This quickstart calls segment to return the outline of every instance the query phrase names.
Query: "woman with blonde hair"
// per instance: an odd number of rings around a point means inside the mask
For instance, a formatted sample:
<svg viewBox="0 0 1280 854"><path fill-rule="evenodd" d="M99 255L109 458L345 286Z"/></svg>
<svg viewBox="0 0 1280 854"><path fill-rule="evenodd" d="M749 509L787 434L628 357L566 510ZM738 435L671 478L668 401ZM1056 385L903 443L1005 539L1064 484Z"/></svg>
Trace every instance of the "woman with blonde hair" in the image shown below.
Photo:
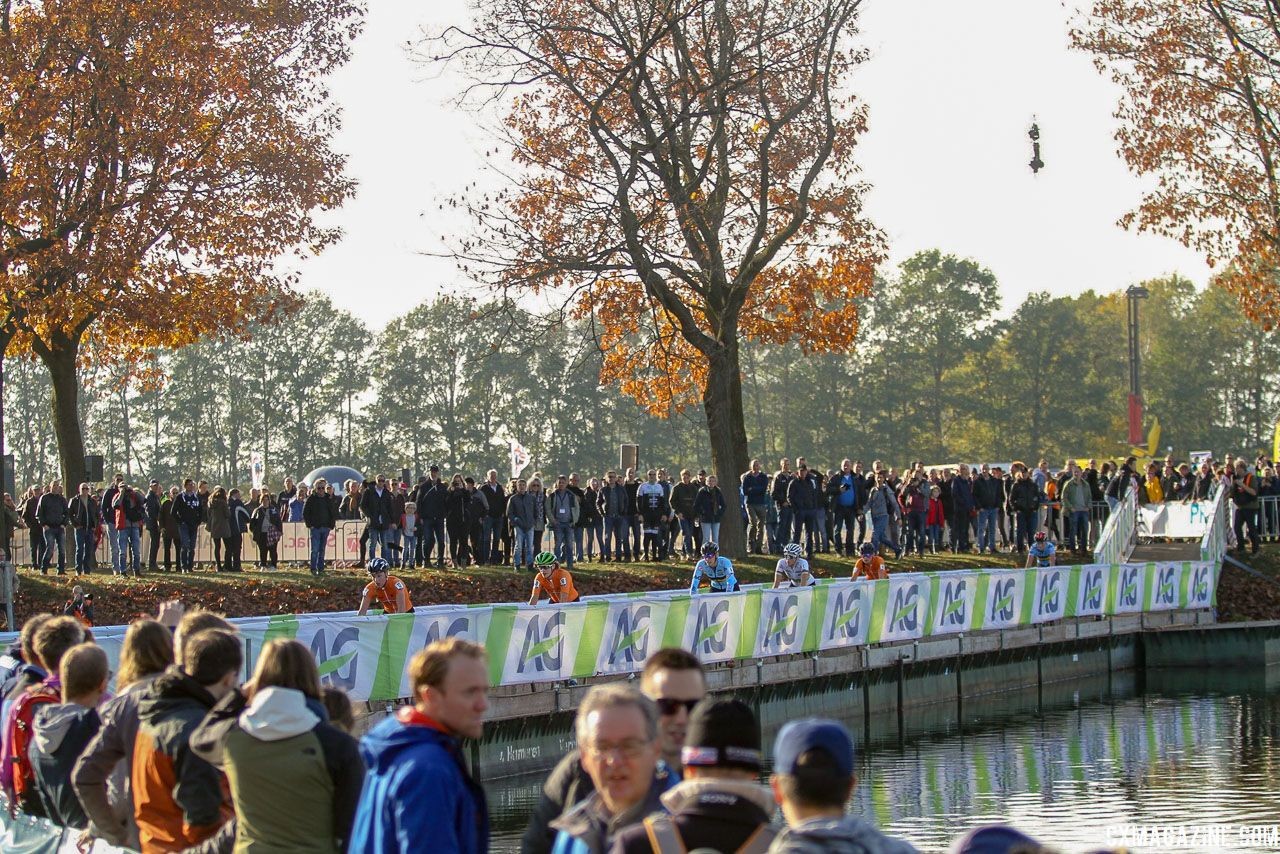
<svg viewBox="0 0 1280 854"><path fill-rule="evenodd" d="M89 820L89 833L116 846L138 851L140 844L134 814L131 779L134 744L139 726L138 710L140 701L153 681L174 663L173 637L170 630L155 620L145 619L132 623L125 633L120 653L115 686L116 696L100 708L101 727L79 758L72 773L72 784Z"/></svg>
<svg viewBox="0 0 1280 854"><path fill-rule="evenodd" d="M240 691L224 697L192 735L191 744L195 754L226 772L235 808L235 851L340 853L346 849L364 776L364 766L354 738L328 722L322 701L317 665L309 649L295 640L272 640L263 647L251 681Z"/></svg>

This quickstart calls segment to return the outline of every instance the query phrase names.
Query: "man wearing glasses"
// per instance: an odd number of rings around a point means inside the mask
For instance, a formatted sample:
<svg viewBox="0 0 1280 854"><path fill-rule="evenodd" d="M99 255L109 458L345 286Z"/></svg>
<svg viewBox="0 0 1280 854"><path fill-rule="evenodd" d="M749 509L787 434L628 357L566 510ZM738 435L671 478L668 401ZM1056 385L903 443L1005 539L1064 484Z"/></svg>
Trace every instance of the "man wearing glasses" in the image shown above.
<svg viewBox="0 0 1280 854"><path fill-rule="evenodd" d="M580 705L575 722L575 732L581 751L581 763L595 785L595 792L551 823L552 828L558 831L554 848L555 854L594 854L610 850L613 838L621 831L642 822L646 815L664 810L660 798L673 784L672 775L660 773L658 762L660 751L658 712L653 702L633 687L622 682L591 687Z"/></svg>
<svg viewBox="0 0 1280 854"><path fill-rule="evenodd" d="M657 723L658 751L652 776L668 787L678 781L690 710L707 694L703 667L695 656L683 649L663 648L648 658L640 678L640 691L656 705L658 713ZM544 785L542 795L534 810L523 837L522 852L544 854L551 851L556 835L550 823L596 792L596 784L586 768L580 750L574 750L561 760ZM642 811L637 821L648 813Z"/></svg>

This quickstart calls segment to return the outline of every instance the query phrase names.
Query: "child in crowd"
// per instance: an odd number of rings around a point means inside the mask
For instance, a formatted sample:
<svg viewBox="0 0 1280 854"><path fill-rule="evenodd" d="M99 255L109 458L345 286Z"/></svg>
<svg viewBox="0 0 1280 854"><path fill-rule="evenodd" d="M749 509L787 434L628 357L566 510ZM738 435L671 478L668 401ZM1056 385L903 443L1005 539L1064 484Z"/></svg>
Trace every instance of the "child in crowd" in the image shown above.
<svg viewBox="0 0 1280 854"><path fill-rule="evenodd" d="M412 501L407 501L404 506L405 508L400 520L400 526L403 533L403 550L400 563L401 568L409 568L416 567L415 555L418 538L418 530L421 525L421 521L416 513L417 507L416 503Z"/></svg>
<svg viewBox="0 0 1280 854"><path fill-rule="evenodd" d="M926 531L932 555L937 553L941 543L943 526L945 522L945 511L940 497L941 493L939 486L935 485L930 488L926 522Z"/></svg>
<svg viewBox="0 0 1280 854"><path fill-rule="evenodd" d="M888 578L888 573L883 558L876 554L876 549L868 543L861 546L861 557L856 561L851 580L856 581L861 579L872 580L882 580Z"/></svg>

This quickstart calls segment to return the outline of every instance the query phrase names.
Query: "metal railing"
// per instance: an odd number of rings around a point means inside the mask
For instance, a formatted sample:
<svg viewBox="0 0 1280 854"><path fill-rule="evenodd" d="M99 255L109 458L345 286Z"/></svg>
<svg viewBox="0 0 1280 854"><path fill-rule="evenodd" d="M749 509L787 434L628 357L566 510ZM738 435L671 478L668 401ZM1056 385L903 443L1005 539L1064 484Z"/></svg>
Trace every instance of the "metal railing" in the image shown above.
<svg viewBox="0 0 1280 854"><path fill-rule="evenodd" d="M1227 549L1230 531L1231 507L1226 490L1219 487L1212 497L1208 516L1210 520L1200 546L1201 560L1219 562Z"/></svg>
<svg viewBox="0 0 1280 854"><path fill-rule="evenodd" d="M1136 545L1138 511L1137 488L1135 483L1123 499L1119 500L1116 506L1110 515L1094 550L1094 562L1101 564L1118 564L1126 561Z"/></svg>
<svg viewBox="0 0 1280 854"><path fill-rule="evenodd" d="M1280 495L1269 495L1261 498L1258 514L1258 528L1260 537L1264 540L1272 541L1280 540Z"/></svg>

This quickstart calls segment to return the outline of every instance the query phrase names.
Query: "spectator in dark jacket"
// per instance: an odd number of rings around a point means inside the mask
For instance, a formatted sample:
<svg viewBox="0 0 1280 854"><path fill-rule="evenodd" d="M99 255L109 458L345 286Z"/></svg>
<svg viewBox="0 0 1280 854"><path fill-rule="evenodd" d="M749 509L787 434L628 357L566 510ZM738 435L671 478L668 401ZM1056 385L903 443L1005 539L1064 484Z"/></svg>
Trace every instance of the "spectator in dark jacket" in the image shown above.
<svg viewBox="0 0 1280 854"><path fill-rule="evenodd" d="M800 542L803 531L807 556L812 561L815 537L820 538L819 527L826 523L822 517L821 500L815 478L811 475L807 465L802 465L797 468L796 476L787 483L786 500L791 511L793 528L791 533L792 541ZM780 532L780 536L784 536L786 532Z"/></svg>
<svg viewBox="0 0 1280 854"><path fill-rule="evenodd" d="M106 691L109 674L107 655L100 647L90 643L83 643L67 651L60 662L63 703L45 705L37 709L34 719L31 758L38 792L47 816L59 825L79 829L87 827L87 818L71 782L71 772L82 751L99 730L100 720L97 707Z"/></svg>
<svg viewBox="0 0 1280 854"><path fill-rule="evenodd" d="M390 562L393 558L389 553L388 548L398 516L392 516L392 496L385 476L379 475L373 487L362 491L360 503L361 515L365 522L365 526L369 541L369 557L381 556Z"/></svg>
<svg viewBox="0 0 1280 854"><path fill-rule="evenodd" d="M967 465L960 463L957 474L951 479L951 492L953 515L948 523L952 526L951 538L952 544L957 552L966 553L971 550L970 535L970 524L972 512L975 508L975 500L970 479L970 471Z"/></svg>
<svg viewBox="0 0 1280 854"><path fill-rule="evenodd" d="M223 823L232 818L231 805L223 799L223 776L210 764L192 751L191 735L220 699L235 690L242 664L242 642L228 631L210 629L182 639L182 666L173 666L151 685L139 707L140 726L135 740L132 779L135 809L142 852L175 851L202 843L214 835Z"/></svg>
<svg viewBox="0 0 1280 854"><path fill-rule="evenodd" d="M293 640L273 640L264 646L247 693L227 693L191 736L194 754L227 773L235 809L235 849L240 850L290 850L337 854L346 850L364 777L364 767L354 738L328 723L322 704L317 666L309 648Z"/></svg>
<svg viewBox="0 0 1280 854"><path fill-rule="evenodd" d="M68 506L68 516L74 531L75 543L75 563L77 575L87 574L92 571L96 541L96 533L102 521L100 506L92 494L88 483L81 483L78 494L71 499Z"/></svg>
<svg viewBox="0 0 1280 854"><path fill-rule="evenodd" d="M148 492L144 499L145 525L148 535L148 568L152 571L158 570L158 559L161 540L161 501L163 494L159 481L152 479L150 483Z"/></svg>
<svg viewBox="0 0 1280 854"><path fill-rule="evenodd" d="M707 485L700 489L695 500L695 511L702 530L703 543L714 542L718 543L721 521L727 506L725 499L719 487L715 476L708 476Z"/></svg>
<svg viewBox="0 0 1280 854"><path fill-rule="evenodd" d="M318 576L322 575L325 567L325 553L330 533L336 528L337 518L327 492L327 482L322 478L317 478L312 485L312 491L306 500L303 511L303 520L310 533L310 570L312 574Z"/></svg>
<svg viewBox="0 0 1280 854"><path fill-rule="evenodd" d="M60 481L53 481L44 495L40 497L36 509L36 520L43 529L45 545L40 567L42 574L46 574L51 562L53 549L57 547L57 575L65 575L65 548L64 527L68 520L68 506Z"/></svg>
<svg viewBox="0 0 1280 854"><path fill-rule="evenodd" d="M174 661L173 635L168 628L153 620L141 620L130 625L122 643L116 681L116 696L100 708L101 727L76 762L71 778L80 801L88 818L91 834L116 846L135 850L139 848L138 830L134 815L131 776L135 741L139 725L139 703L149 687ZM213 618L209 612L190 615L189 620ZM124 771L122 784L116 786L118 768Z"/></svg>
<svg viewBox="0 0 1280 854"><path fill-rule="evenodd" d="M422 546L424 565L430 562L430 558L433 546L437 553L436 566L443 567L445 555L445 529L447 488L440 478L439 466L432 465L430 469L430 475L426 482L419 486L417 499L418 511L423 520L423 528L424 532Z"/></svg>

